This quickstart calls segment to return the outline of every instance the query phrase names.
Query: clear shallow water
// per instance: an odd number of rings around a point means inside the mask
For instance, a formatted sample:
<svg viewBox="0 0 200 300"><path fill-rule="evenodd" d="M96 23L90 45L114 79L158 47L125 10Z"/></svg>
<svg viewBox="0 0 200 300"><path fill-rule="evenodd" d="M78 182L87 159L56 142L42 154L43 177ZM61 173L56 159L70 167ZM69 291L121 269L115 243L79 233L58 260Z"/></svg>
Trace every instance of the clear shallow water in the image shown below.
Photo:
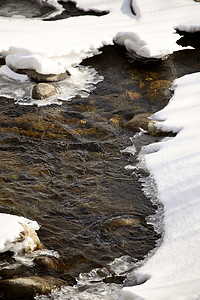
<svg viewBox="0 0 200 300"><path fill-rule="evenodd" d="M160 104L153 100L156 95L152 94L153 101L145 104L142 93L138 96L141 90L137 89L138 81L132 74L136 75L134 66L128 62L124 49L116 46L116 56L113 56L113 47L105 47L103 55L84 63L91 66L95 65L99 75L105 77L104 81L100 82L87 98L74 97L70 102L64 102L60 105L54 105L42 107L15 104L15 99L1 98L0 157L0 167L1 195L0 208L2 212L26 216L38 222L42 226L38 233L41 240L47 248L58 251L65 263L65 267L58 276L64 277L71 276L78 278L80 273L86 273L93 269L97 268L101 270L116 258L127 256L131 260L131 268L126 270L124 260L120 261L122 272L117 279L113 270L110 284L103 281L111 274L106 274L98 285L96 293L101 289L104 296L108 298L112 290L112 294L116 296L126 275L122 274L133 268L132 264L138 262L153 249L159 236L146 221L146 217L154 213L155 209L141 191L141 185L136 176L131 176L131 172L125 169L126 165L135 164L136 160L131 154L120 152L132 143L129 138L135 134L124 128L123 123L130 119L135 113L143 112ZM79 290L84 289L85 282L81 281L80 287L70 288L71 297L83 297ZM142 144L149 143L152 139L147 136L135 146L138 152ZM84 294L86 299L94 293L93 282ZM144 78L149 78L148 72L144 71ZM46 275L42 268L37 273ZM60 297L66 297L64 288ZM132 95L134 87L138 94ZM35 269L31 267L30 272L34 274ZM129 225L124 225L128 219Z"/></svg>
<svg viewBox="0 0 200 300"><path fill-rule="evenodd" d="M81 92L70 101L57 105L41 107L16 104L17 97L11 91L10 100L2 96L0 102L1 114L0 137L0 180L1 184L0 195L0 212L21 215L37 221L41 226L39 237L47 248L58 251L66 265L57 276L65 279L69 275L77 278L78 284L73 287L63 288L59 294L52 295L50 299L73 299L116 299L124 279L155 246L159 236L147 222L148 216L155 213L156 206L151 204L142 191L140 179L147 175L142 169L132 175L130 170L124 167L137 164L136 157L121 151L132 144L130 139L135 133L125 128L123 124L137 114L148 111L153 112L165 106L172 94L168 89L173 79L179 76L200 69L197 63L198 52L188 51L177 53L160 63L144 65L137 62L129 62L123 48L116 46L104 47L101 55L84 61L83 66L92 66L104 78L86 98L81 98ZM137 155L142 145L156 140L144 134L142 138L134 139ZM37 268L37 274L46 275L45 270ZM130 277L128 284L134 284L134 278ZM111 272L110 265L118 259ZM30 274L36 272L32 267Z"/></svg>

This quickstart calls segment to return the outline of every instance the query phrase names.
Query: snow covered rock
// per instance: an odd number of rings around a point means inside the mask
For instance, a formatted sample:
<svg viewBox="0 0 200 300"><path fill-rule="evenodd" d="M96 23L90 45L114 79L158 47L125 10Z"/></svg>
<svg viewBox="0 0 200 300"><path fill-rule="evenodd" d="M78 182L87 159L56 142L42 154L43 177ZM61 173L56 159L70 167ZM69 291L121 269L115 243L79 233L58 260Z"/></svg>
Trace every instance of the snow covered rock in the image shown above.
<svg viewBox="0 0 200 300"><path fill-rule="evenodd" d="M148 126L147 130L150 135L155 136L160 136L164 135L164 131L160 130L162 129L157 128L156 124L159 122L155 120L150 120L149 119Z"/></svg>
<svg viewBox="0 0 200 300"><path fill-rule="evenodd" d="M39 240L35 231L39 229L38 223L25 218L13 215L0 213L0 228L4 228L0 232L0 253L7 252L5 251L10 251L15 253L19 253L29 251L33 251L39 247L43 247Z"/></svg>
<svg viewBox="0 0 200 300"><path fill-rule="evenodd" d="M34 250L39 249L45 248L44 247L40 241L36 232L32 229L26 225L22 224L21 224L24 229L20 234L20 239L19 237L18 242L22 241L22 242L27 239L29 240L29 241L24 249L24 252L27 253Z"/></svg>
<svg viewBox="0 0 200 300"><path fill-rule="evenodd" d="M52 85L47 83L40 83L38 84L33 87L32 94L32 98L40 100L48 98L56 94L57 92L56 88Z"/></svg>

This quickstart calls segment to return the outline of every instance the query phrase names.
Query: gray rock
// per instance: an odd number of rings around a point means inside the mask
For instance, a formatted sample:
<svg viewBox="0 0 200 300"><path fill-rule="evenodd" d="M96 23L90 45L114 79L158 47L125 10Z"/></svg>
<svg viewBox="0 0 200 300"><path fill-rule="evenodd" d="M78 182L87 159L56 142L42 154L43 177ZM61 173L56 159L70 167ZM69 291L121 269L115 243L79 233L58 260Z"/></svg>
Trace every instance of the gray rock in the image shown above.
<svg viewBox="0 0 200 300"><path fill-rule="evenodd" d="M67 70L65 73L55 74L41 74L35 71L36 70L26 69L19 69L15 72L22 74L25 74L31 79L36 82L55 82L60 81L70 76L70 74Z"/></svg>
<svg viewBox="0 0 200 300"><path fill-rule="evenodd" d="M57 92L56 88L52 85L47 83L39 83L33 87L32 92L32 98L35 99L36 99L40 100L48 98L56 94Z"/></svg>
<svg viewBox="0 0 200 300"><path fill-rule="evenodd" d="M0 280L0 287L1 291L6 299L33 299L36 295L37 294L50 294L52 290L59 289L62 285L66 285L67 284L63 281L49 276L47 277L32 276L30 277L23 277L4 280Z"/></svg>
<svg viewBox="0 0 200 300"><path fill-rule="evenodd" d="M155 136L159 136L164 134L164 132L157 128L155 124L159 121L149 119L149 117L153 114L151 113L143 113L136 116L135 116L129 121L124 124L125 127L133 131L139 131L140 127L141 128L147 131L150 135Z"/></svg>
<svg viewBox="0 0 200 300"><path fill-rule="evenodd" d="M139 131L139 128L141 128L145 130L148 130L148 124L150 120L147 118L150 117L152 113L143 113L135 116L129 121L124 124L126 128L127 128L134 131Z"/></svg>

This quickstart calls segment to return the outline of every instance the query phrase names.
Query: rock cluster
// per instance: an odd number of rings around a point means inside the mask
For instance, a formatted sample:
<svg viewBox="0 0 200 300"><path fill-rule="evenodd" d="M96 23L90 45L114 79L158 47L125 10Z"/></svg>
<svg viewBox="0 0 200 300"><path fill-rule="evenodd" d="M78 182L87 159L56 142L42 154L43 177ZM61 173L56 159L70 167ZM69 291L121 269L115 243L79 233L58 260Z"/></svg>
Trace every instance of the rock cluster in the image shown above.
<svg viewBox="0 0 200 300"><path fill-rule="evenodd" d="M38 84L33 87L32 94L32 98L35 99L40 100L48 98L56 94L57 94L57 90L52 83L60 81L65 79L70 76L70 73L67 71L63 73L57 74L42 74L32 69L16 69L18 70L13 70L14 72L27 75L30 79ZM0 56L0 65L4 65L6 63L4 58ZM9 67L12 69L11 65Z"/></svg>
<svg viewBox="0 0 200 300"><path fill-rule="evenodd" d="M31 268L19 261L20 262L15 261L15 257L12 252L8 251L9 252L3 254L4 265L0 269L0 298L7 299L33 299L38 294L50 294L53 290L58 289L63 285L68 285L68 281L73 284L75 283L72 279L66 277L66 281L58 277L61 272L66 269L65 264L60 258L45 255L45 254L37 254L37 250L40 250L40 253L44 248L35 231L29 227L21 223L20 223L24 229L19 235L19 238L12 243L23 244L25 240L29 243L25 243L25 247L21 249L19 254L31 258L34 264ZM43 276L36 275L42 272Z"/></svg>
<svg viewBox="0 0 200 300"><path fill-rule="evenodd" d="M39 100L45 99L57 94L57 90L52 84L48 84L50 83L57 82L66 79L69 75L70 77L70 73L67 71L63 73L57 74L41 74L31 69L20 69L16 71L21 74L25 74L32 80L38 83L38 84L33 87L32 92L32 98Z"/></svg>

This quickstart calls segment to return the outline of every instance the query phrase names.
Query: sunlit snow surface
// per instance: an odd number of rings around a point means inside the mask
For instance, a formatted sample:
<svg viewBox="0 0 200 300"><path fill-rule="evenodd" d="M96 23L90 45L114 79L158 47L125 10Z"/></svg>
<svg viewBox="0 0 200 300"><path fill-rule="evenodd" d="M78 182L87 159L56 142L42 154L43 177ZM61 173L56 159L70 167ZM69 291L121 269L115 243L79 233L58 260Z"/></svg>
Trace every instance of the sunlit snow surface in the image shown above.
<svg viewBox="0 0 200 300"><path fill-rule="evenodd" d="M199 258L200 246L200 155L200 126L199 122L200 100L200 73L195 73L183 77L174 81L175 94L169 103L165 108L154 115L153 117L161 121L158 126L166 131L173 131L179 133L172 139L165 139L159 143L147 146L145 150L144 162L151 173L157 185L158 196L160 200L164 205L164 221L165 229L163 242L154 255L136 273L140 282L144 278L150 278L143 284L133 287L124 288L121 293L121 299L171 300L179 299L184 300L194 300L200 299L200 262Z"/></svg>
<svg viewBox="0 0 200 300"><path fill-rule="evenodd" d="M110 11L107 15L101 16L82 16L55 21L44 21L39 19L13 18L8 18L0 17L0 33L1 39L0 52L6 59L7 65L13 68L29 68L34 69L40 73L61 73L73 65L78 64L85 58L98 53L98 49L104 45L112 44L115 41L120 44L125 45L128 50L134 50L140 55L148 57L155 57L160 58L182 48L176 44L176 40L179 39L179 35L175 33L175 28L194 31L200 29L200 7L198 3L191 0L131 0L112 0L108 1L96 0L78 0L76 5L88 11L91 8L98 10ZM57 0L51 0L52 3L56 4ZM137 15L133 15L134 10Z"/></svg>
<svg viewBox="0 0 200 300"><path fill-rule="evenodd" d="M200 299L200 262L199 258L200 246L200 203L199 199L200 191L200 144L199 140L200 132L199 116L200 84L200 73L185 76L175 81L175 94L168 106L153 116L162 121L159 126L165 130L179 132L175 138L151 145L145 148L146 153L143 158L157 185L158 197L164 205L164 218L165 232L162 244L157 251L136 273L140 283L148 278L145 283L137 286L124 288L121 292L121 299L126 300L134 299L159 300L195 300ZM116 42L126 47L129 52L134 51L139 55L147 57L161 58L183 48L175 43L180 38L175 29L190 31L198 31L200 27L200 4L192 0L131 0L77 0L77 6L86 10L91 9L110 11L107 15L99 17L95 16L83 16L51 22L39 19L13 18L0 17L0 55L6 58L6 65L13 70L20 68L29 68L45 74L52 73L61 73L80 64L83 59L98 54L100 47ZM0 214L1 229L6 227L8 231L0 232L1 252L6 248L7 242L11 242L17 238L22 228L16 218ZM1 73L5 80L9 77L12 82L28 82L27 78L18 77L3 66ZM24 104L29 104L29 99L24 95L20 95L20 101ZM48 0L61 11L63 7L55 0ZM6 95L6 90L1 89L1 93ZM23 92L19 88L19 93Z"/></svg>

